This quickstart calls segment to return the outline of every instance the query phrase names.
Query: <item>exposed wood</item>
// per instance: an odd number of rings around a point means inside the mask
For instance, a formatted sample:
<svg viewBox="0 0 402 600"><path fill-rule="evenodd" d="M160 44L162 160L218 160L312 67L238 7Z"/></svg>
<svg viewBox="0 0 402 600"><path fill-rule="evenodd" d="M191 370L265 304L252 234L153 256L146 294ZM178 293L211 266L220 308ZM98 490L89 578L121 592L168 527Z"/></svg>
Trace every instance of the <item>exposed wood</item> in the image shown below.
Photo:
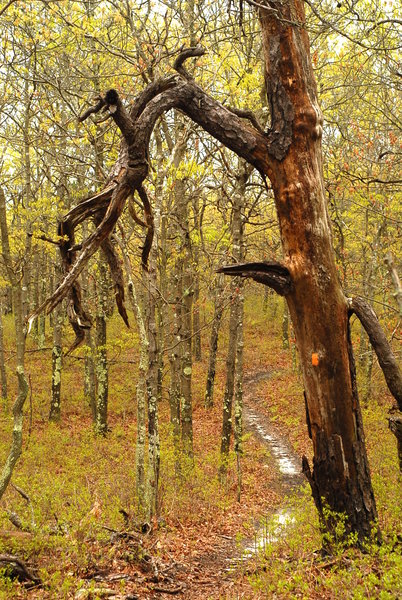
<svg viewBox="0 0 402 600"><path fill-rule="evenodd" d="M276 161L274 165L267 164L264 171L271 180L280 227L284 263L290 274L292 289L286 298L298 346L314 453L313 468L306 469L321 519L325 519L321 497L332 511L346 513L347 529L355 532L360 541L370 533L377 514L370 478L349 336L347 303L340 286L333 253L331 228L324 188L321 150L322 114L318 103L316 84L310 57L309 40L305 26L304 6L302 0L290 0L285 3L275 3L276 16L269 10L259 9L262 33L267 95L271 114L271 129L269 137L272 145L275 132L281 132L283 139L277 143ZM312 360L313 355L318 357L315 365Z"/></svg>
<svg viewBox="0 0 402 600"><path fill-rule="evenodd" d="M76 289L78 277L88 260L109 236L122 212L127 199L142 187L149 170L148 149L150 137L156 122L163 113L173 108L180 110L227 147L243 158L271 181L279 222L284 260L283 265L245 269L241 274L270 285L285 295L297 340L306 394L306 405L314 452L313 469L304 464L320 514L324 518L322 496L333 512L344 512L347 516L347 532L354 531L360 541L370 534L377 515L366 453L349 327L349 305L340 287L333 253L331 229L324 188L321 149L322 119L311 61L302 0L290 0L258 10L262 33L267 97L271 115L270 129L265 134L250 121L240 117L205 93L184 70L183 63L189 57L199 55L199 49L186 51L176 64L180 75L159 80L142 92L130 110L126 110L115 90L109 90L103 97L103 104L121 131L124 140L119 158L108 181L106 197L101 192L99 202L90 198L62 223L62 251L65 255L66 276L56 291L41 308L50 310L67 294ZM94 214L101 218L95 232L84 241L78 255L73 252L75 223ZM76 296L74 307L78 316L80 307Z"/></svg>
<svg viewBox="0 0 402 600"><path fill-rule="evenodd" d="M4 572L6 575L12 579L17 579L22 582L36 585L41 583L40 578L36 576L31 572L23 561L17 557L12 555L6 554L0 554L0 570Z"/></svg>

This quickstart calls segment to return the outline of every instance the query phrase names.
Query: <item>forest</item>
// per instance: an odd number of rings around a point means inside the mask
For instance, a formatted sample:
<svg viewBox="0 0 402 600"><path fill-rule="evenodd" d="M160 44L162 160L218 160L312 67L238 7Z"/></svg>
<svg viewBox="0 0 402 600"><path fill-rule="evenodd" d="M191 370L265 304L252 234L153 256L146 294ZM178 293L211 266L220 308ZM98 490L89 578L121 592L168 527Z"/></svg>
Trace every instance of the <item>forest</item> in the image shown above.
<svg viewBox="0 0 402 600"><path fill-rule="evenodd" d="M17 599L216 600L220 599L393 600L402 596L402 413L402 331L401 24L399 3L392 0L59 0L0 0L0 598Z"/></svg>

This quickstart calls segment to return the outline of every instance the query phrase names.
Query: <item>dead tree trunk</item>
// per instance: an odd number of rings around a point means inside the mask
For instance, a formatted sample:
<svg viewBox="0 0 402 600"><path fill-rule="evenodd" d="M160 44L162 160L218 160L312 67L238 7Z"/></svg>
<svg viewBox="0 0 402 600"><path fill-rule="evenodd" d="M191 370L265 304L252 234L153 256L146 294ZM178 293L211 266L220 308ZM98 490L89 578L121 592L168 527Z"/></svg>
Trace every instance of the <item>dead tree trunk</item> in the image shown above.
<svg viewBox="0 0 402 600"><path fill-rule="evenodd" d="M176 107L270 179L274 193L280 229L284 259L282 265L276 262L234 266L226 270L230 274L248 276L271 287L286 297L297 341L306 395L307 419L314 450L312 470L304 459L304 471L309 480L320 515L324 519L323 500L333 512L347 514L347 531L354 531L360 541L370 533L377 516L366 453L349 328L349 304L342 291L336 271L323 179L321 143L322 119L311 62L302 0L288 0L272 3L258 2L263 44L267 93L271 116L270 128L264 132L250 111L226 108L203 91L183 67L185 59L203 54L203 49L194 48L181 52L174 65L179 76L163 78L150 84L138 97L129 111L125 109L116 90L109 90L80 120L105 109L123 133L124 141L120 156L102 192L81 202L65 216L59 227L61 254L66 275L59 287L40 309L51 309L69 293L69 316L80 343L90 322L82 309L78 278L89 259L100 247L105 245L123 210L127 198L136 192L144 206L148 231L142 253L142 264L146 267L153 234L151 209L143 183L149 168L148 145L156 120L165 112ZM112 268L119 311L126 322L121 269L112 248L108 260ZM97 227L93 233L79 245L74 244L74 229L86 218L96 218Z"/></svg>

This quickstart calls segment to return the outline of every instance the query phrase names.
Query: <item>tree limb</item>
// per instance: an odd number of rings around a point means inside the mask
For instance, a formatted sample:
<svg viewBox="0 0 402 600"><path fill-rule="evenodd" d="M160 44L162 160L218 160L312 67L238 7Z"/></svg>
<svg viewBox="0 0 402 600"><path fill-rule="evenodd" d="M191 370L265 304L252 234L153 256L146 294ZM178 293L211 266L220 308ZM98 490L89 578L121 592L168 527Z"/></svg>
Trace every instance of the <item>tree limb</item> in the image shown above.
<svg viewBox="0 0 402 600"><path fill-rule="evenodd" d="M184 67L183 65L186 60L192 57L198 57L203 55L206 53L205 49L200 46L192 47L186 49L181 52L175 61L173 67L179 74L183 76L187 80L192 82L193 78Z"/></svg>
<svg viewBox="0 0 402 600"><path fill-rule="evenodd" d="M390 392L396 400L400 411L402 411L402 376L395 357L373 309L362 297L355 297L348 299L350 313L355 313L368 335L371 344L376 354Z"/></svg>
<svg viewBox="0 0 402 600"><path fill-rule="evenodd" d="M37 315L44 310L50 312L64 298L69 294L68 314L76 335L75 347L82 341L85 328L90 327L90 320L82 306L80 288L77 279L92 255L102 246L109 255L110 263L116 266L115 279L116 300L123 319L128 322L124 306L124 288L121 274L117 268L118 260L113 254L107 240L111 234L124 208L125 202L137 191L143 206L147 231L142 252L142 264L145 269L153 238L153 223L152 210L143 183L149 171L148 146L156 121L167 111L173 108L180 110L226 146L259 170L264 175L272 176L272 167L275 161L283 158L291 142L291 136L293 113L287 109L285 94L281 93L281 105L276 113L279 119L275 134L264 133L249 111L243 110L232 111L215 100L196 84L182 65L188 58L204 54L204 48L196 47L182 51L173 65L181 77L168 76L151 84L138 96L130 110L126 110L116 90L112 89L99 97L97 104L83 113L80 122L102 110L107 110L122 133L123 139L118 159L103 190L81 202L67 213L59 224L60 248L65 276L55 291L29 318L30 325ZM286 294L289 284L287 270L281 272L271 264L271 272L266 263L261 272L254 272L254 279L272 287L282 294ZM76 226L88 218L95 220L96 229L80 246L75 245L74 234Z"/></svg>
<svg viewBox="0 0 402 600"><path fill-rule="evenodd" d="M239 276L252 279L257 282L270 287L276 291L280 295L285 296L290 293L292 285L290 274L288 269L280 263L273 261L269 262L242 263L224 266L218 269L217 272L233 276Z"/></svg>

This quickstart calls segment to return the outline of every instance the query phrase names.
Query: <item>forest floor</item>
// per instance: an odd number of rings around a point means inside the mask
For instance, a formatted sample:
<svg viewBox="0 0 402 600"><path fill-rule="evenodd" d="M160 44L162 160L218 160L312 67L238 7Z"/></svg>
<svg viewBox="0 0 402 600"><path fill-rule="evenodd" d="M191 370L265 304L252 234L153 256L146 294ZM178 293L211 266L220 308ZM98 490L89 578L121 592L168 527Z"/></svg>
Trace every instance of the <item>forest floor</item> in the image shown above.
<svg viewBox="0 0 402 600"><path fill-rule="evenodd" d="M178 477L173 443L169 437L169 409L165 397L160 405L161 459L159 514L148 533L140 533L140 523L136 517L135 480L135 387L138 358L136 333L122 329L118 320L113 319L109 327L110 387L110 431L105 440L93 436L90 414L82 393L82 357L79 353L65 361L63 376L62 415L61 424L48 424L51 336L45 349L39 351L32 340L28 346L28 369L31 385L23 452L11 485L0 504L0 553L19 556L44 584L32 587L0 577L0 600L16 599L45 600L114 598L118 600L162 600L175 597L188 600L251 599L269 598L318 600L380 598L384 600L398 598L398 582L402 581L400 546L401 508L398 493L397 456L393 437L388 430L385 416L391 401L382 381L374 374L371 404L364 411L368 449L381 524L386 542L379 552L359 554L352 548L335 546L333 556L323 557L316 513L308 490L300 475L300 458L305 454L311 462L311 447L307 432L300 375L292 362L292 352L282 348L277 305L272 305L266 314L253 298L245 318L244 438L240 503L238 499L238 478L236 457L232 452L225 486L220 483L217 472L225 374L226 343L224 332L219 349L214 408L206 410L203 404L207 351L204 346L204 361L193 364L193 414L195 463L190 467L182 461ZM4 411L0 418L0 453L5 456L10 438L10 420ZM11 351L8 369L13 370Z"/></svg>
<svg viewBox="0 0 402 600"><path fill-rule="evenodd" d="M250 528L247 538L237 539L239 532L227 534L220 534L212 530L210 535L199 541L199 545L192 558L183 563L174 562L168 567L169 575L168 579L174 582L170 588L159 585L154 586L153 593L145 597L162 599L176 593L190 599L199 600L225 598L256 598L257 594L251 590L248 577L253 568L253 559L266 542L266 533L260 519L282 515L280 500L278 508L267 511L254 521L254 528ZM286 436L271 424L268 417L259 406L264 402L258 394L258 384L272 378L272 369L246 373L244 379L244 428L266 452L266 462L261 465L263 473L268 468L273 475L271 486L280 499L298 490L303 482L300 457L294 452ZM277 536L282 528L279 524Z"/></svg>
<svg viewBox="0 0 402 600"><path fill-rule="evenodd" d="M94 597L113 597L117 600L136 598L143 600L160 599L175 597L197 600L228 598L258 598L259 594L251 589L248 577L254 568L254 559L267 539L261 519L281 514L281 502L284 496L296 491L303 483L299 457L293 450L285 434L271 424L263 407L263 398L259 396L258 385L272 378L272 369L246 373L244 379L244 427L246 435L252 436L252 443L257 449L258 462L263 474L269 469L272 505L265 504L263 513L260 501L248 508L253 516L244 527L245 511L250 500L235 515L229 508L227 522L214 523L214 516L200 527L191 529L180 523L179 530L164 534L163 530L149 537L145 558L141 560L140 569L133 573L124 566L125 552L138 544L138 537L132 534L115 532L114 537L119 540L120 549L111 565L105 564L104 568L86 575L95 583ZM121 581L125 581L127 589L122 594L118 588ZM87 598L85 586L76 598ZM162 550L153 555L152 551L154 547ZM124 558L119 566L119 553Z"/></svg>

